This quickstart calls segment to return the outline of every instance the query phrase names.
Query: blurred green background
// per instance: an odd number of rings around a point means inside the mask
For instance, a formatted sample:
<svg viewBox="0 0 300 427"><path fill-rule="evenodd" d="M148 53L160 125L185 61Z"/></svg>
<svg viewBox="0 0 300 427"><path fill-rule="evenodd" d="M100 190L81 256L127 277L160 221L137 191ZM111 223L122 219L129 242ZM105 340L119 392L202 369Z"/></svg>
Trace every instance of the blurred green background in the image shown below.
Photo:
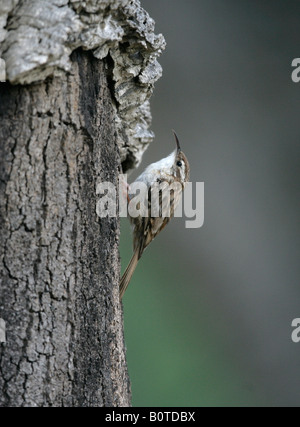
<svg viewBox="0 0 300 427"><path fill-rule="evenodd" d="M256 0L142 0L142 5L156 21L156 32L162 32L167 40L167 48L160 59L164 72L157 84L152 99L153 127L156 138L144 156L142 166L129 177L129 183L150 163L170 153L174 145L171 129L175 129L180 138L182 147L191 163L191 181L205 181L205 223L201 229L185 229L185 218L175 218L144 253L124 298L125 335L134 406L300 406L300 345L291 341L291 321L300 315L299 261L300 85L291 81L291 61L300 55L300 2L295 0L260 1ZM122 269L126 267L132 252L132 240L128 220L122 221L121 249Z"/></svg>

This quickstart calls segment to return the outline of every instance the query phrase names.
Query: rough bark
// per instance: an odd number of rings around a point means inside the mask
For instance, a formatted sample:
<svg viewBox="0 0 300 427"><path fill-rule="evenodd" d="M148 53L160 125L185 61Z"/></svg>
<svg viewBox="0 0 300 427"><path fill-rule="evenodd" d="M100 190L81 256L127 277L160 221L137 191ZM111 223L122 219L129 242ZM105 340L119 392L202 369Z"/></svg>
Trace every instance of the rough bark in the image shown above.
<svg viewBox="0 0 300 427"><path fill-rule="evenodd" d="M71 53L79 47L92 51L95 58L111 60L111 77L116 108L114 118L123 169L127 170L137 166L140 162L143 154L154 135L149 129L151 118L149 99L153 91L155 81L161 76L162 70L157 59L165 45L164 36L154 34L154 21L142 7L139 0L0 0L0 55L6 62L6 73L8 81L14 84L28 84L43 80L48 76L72 69L70 58Z"/></svg>
<svg viewBox="0 0 300 427"><path fill-rule="evenodd" d="M96 213L97 198L96 189L98 183L108 181L117 184L119 173L137 165L153 136L149 128L151 120L149 101L155 80L162 74L157 58L165 44L163 37L154 35L154 22L142 8L138 0L9 0L3 0L0 5L0 42L1 76L6 76L6 83L0 85L0 406L130 406L130 388L125 357L122 311L118 289L120 268L118 248L119 242L119 218L100 219Z"/></svg>
<svg viewBox="0 0 300 427"><path fill-rule="evenodd" d="M108 181L116 183L120 164L113 117L114 113L104 63L79 49L72 56L72 74L52 78L33 86L12 86L8 83L0 86L0 137L1 163L0 180L1 190L0 207L1 223L0 248L1 256L0 317L6 321L6 343L0 347L0 406L130 406L130 396L123 340L122 313L118 297L119 259L118 251L119 223L117 218L99 219L96 214L96 181Z"/></svg>

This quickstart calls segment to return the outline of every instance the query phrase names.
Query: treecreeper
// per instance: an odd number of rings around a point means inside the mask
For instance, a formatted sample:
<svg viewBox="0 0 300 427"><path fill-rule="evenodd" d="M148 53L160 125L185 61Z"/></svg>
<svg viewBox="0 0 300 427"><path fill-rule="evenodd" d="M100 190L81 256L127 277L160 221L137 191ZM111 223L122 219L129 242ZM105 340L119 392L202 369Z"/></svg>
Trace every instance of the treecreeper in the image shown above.
<svg viewBox="0 0 300 427"><path fill-rule="evenodd" d="M176 149L169 156L149 165L133 184L130 185L128 198L129 202L133 200L132 194L134 187L141 183L145 184L146 191L143 200L138 202L144 206L139 206L139 210L140 214L136 216L129 215L130 221L133 227L133 255L120 281L119 288L120 298L122 298L128 286L137 264L145 249L152 241L165 227L173 216L186 184L189 180L190 172L190 167L187 158L181 149L179 141L175 131L174 133L176 144Z"/></svg>

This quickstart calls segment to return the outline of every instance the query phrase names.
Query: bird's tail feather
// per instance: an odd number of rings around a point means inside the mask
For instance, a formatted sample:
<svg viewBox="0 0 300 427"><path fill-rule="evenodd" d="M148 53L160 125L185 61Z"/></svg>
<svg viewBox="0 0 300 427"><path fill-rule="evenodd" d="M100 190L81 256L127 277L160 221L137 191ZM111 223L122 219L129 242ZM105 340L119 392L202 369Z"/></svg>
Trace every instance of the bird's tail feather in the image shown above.
<svg viewBox="0 0 300 427"><path fill-rule="evenodd" d="M127 288L137 265L139 258L139 248L137 247L134 252L132 257L125 271L122 276L121 281L120 279L119 290L120 298L121 300Z"/></svg>

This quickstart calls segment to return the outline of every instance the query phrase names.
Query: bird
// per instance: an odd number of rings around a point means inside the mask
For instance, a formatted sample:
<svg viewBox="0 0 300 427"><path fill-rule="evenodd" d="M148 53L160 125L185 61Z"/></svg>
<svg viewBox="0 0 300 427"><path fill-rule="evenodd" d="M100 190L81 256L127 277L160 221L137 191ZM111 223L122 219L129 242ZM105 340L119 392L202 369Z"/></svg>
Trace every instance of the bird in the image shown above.
<svg viewBox="0 0 300 427"><path fill-rule="evenodd" d="M190 167L186 156L181 149L177 134L173 131L177 148L168 156L156 162L149 165L130 187L129 191L134 187L135 183L143 183L146 187L146 195L145 206L146 214L134 217L129 215L133 230L133 255L128 265L121 278L119 285L119 293L120 299L122 299L134 272L138 262L146 248L152 241L165 227L174 215L174 212L180 200L181 195L190 176ZM153 197L155 188L159 190L159 197ZM133 196L129 194L128 200L132 200Z"/></svg>

